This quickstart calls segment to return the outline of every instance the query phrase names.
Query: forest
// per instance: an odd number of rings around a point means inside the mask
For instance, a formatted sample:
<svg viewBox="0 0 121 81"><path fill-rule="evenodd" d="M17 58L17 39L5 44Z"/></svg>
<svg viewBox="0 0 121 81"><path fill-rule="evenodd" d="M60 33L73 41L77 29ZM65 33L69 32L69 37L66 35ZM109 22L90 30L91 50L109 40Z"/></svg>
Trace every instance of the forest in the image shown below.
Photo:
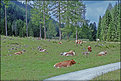
<svg viewBox="0 0 121 81"><path fill-rule="evenodd" d="M116 41L114 42L120 41L120 8L121 4L117 2L113 8L111 4L109 4L105 13L102 17L100 15L98 24L97 26L95 22L91 23L88 23L91 21L85 19L86 7L84 3L83 5L83 2L79 0L73 1L41 1L37 0L32 2L34 3L30 3L30 1L27 1L23 3L17 1L7 0L2 0L0 5L1 9L1 14L0 33L1 35L10 36L29 37L37 37L41 39L57 39L61 40L64 39L68 39L68 40L72 38L79 39L88 39L91 41L95 41L97 38L101 40L102 41Z"/></svg>

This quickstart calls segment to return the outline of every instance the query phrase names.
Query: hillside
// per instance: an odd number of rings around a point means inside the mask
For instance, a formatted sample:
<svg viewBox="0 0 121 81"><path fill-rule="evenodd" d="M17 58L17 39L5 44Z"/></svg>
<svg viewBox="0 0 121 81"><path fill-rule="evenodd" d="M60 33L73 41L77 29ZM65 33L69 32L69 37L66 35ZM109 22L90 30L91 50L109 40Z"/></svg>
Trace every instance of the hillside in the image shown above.
<svg viewBox="0 0 121 81"><path fill-rule="evenodd" d="M119 62L120 60L120 47L119 43L110 43L98 42L100 43L95 42L91 42L89 41L82 44L84 45L80 46L81 45L76 46L74 42L72 41L61 40L62 44L58 44L59 41L57 40L37 40L37 38L30 37L28 38L10 37L1 36L1 40L1 80L41 80L46 79L50 77L66 73L80 70L93 67L99 66L111 63ZM54 64L60 62L67 60L70 60L73 59L77 62L73 66L66 68L62 68L58 69L53 67ZM60 53L69 51L71 50L75 51L76 55L74 56L61 56ZM86 56L81 53L87 51L87 47L90 45L92 48L92 52L87 56ZM105 50L108 52L106 56L96 56L100 51L104 51ZM13 53L24 50L25 50L25 52L19 55L16 55ZM38 47L40 47L47 50L44 52L39 52ZM99 45L104 44L101 46Z"/></svg>
<svg viewBox="0 0 121 81"><path fill-rule="evenodd" d="M8 35L10 36L14 35L15 36L25 36L25 31L24 33L25 27L25 22L26 16L25 11L26 5L20 2L16 1L10 1L6 13L7 11L7 20L8 26L7 24L8 28ZM28 14L28 20L27 18L28 22L29 29L27 30L31 30L33 31L29 31L32 33L33 32L38 32L37 34L35 33L32 35L33 36L38 37L39 35L39 30L39 26L34 26L36 25L32 24L31 20L30 16L31 18L31 9L32 9L30 5L26 6L28 7L28 12L27 10ZM2 2L1 11L1 21L0 26L1 24L0 28L1 28L0 32L3 36L5 33L5 26L4 22L5 23L4 19L5 15L4 6ZM50 18L51 19L48 19L53 21L52 23L57 26L54 27L56 28L57 35L58 37L58 21L57 23L54 19ZM42 34L43 32L43 27L42 29ZM48 25L48 24L49 23L45 24ZM36 30L33 30L34 28ZM22 34L20 33L23 32ZM31 36L31 34L29 35Z"/></svg>

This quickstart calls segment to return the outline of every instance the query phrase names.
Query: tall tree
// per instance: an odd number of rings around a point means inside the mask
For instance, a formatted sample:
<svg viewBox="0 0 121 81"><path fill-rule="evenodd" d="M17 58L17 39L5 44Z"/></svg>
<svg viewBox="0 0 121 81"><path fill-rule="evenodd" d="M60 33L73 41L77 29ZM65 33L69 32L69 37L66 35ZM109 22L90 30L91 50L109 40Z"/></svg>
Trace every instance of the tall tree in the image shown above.
<svg viewBox="0 0 121 81"><path fill-rule="evenodd" d="M49 15L49 10L50 12L49 7L49 1L43 1L45 0L41 1L43 2L43 8L42 6L43 12L43 20L44 32L44 38L46 41L46 29L48 29L44 26L47 26L44 24L48 22L46 21L48 21L50 16Z"/></svg>
<svg viewBox="0 0 121 81"><path fill-rule="evenodd" d="M112 18L111 14L109 10L107 10L105 16L106 20L105 23L106 24L105 27L104 33L105 31L104 37L105 35L104 40L106 41L108 36L107 32L108 34L108 29L110 24L112 20Z"/></svg>
<svg viewBox="0 0 121 81"><path fill-rule="evenodd" d="M96 41L96 34L97 32L96 27L96 23L94 22L95 23L90 23L91 35L90 39L88 40L92 41Z"/></svg>
<svg viewBox="0 0 121 81"><path fill-rule="evenodd" d="M79 35L78 37L82 39L90 39L91 33L89 28L88 23L85 23L84 25L84 22L81 28L79 28L79 33L78 31Z"/></svg>
<svg viewBox="0 0 121 81"><path fill-rule="evenodd" d="M26 35L28 38L28 27L27 16L28 16L27 13L27 0L26 1Z"/></svg>
<svg viewBox="0 0 121 81"><path fill-rule="evenodd" d="M111 3L110 2L107 8L109 10L111 10L113 8Z"/></svg>
<svg viewBox="0 0 121 81"><path fill-rule="evenodd" d="M55 25L52 20L49 20L49 24L46 26L48 26L47 31L47 36L48 38L52 38L56 36L57 32L56 31L56 26L55 28L56 23Z"/></svg>
<svg viewBox="0 0 121 81"><path fill-rule="evenodd" d="M101 17L100 15L99 20L97 32L97 38L101 39L100 38L101 30Z"/></svg>
<svg viewBox="0 0 121 81"><path fill-rule="evenodd" d="M40 31L39 34L40 40L42 38L41 29L42 31L42 27L43 21L42 23L43 18L42 13L43 15L42 11L43 13L42 9L42 5L43 7L42 1L34 1L33 6L32 4L33 8L31 10L31 16L32 14L31 18L32 22L35 26L39 26L40 27L39 30Z"/></svg>
<svg viewBox="0 0 121 81"><path fill-rule="evenodd" d="M6 12L9 4L9 0L5 0L3 1L5 8L5 25L6 37L8 35L7 30L7 12Z"/></svg>
<svg viewBox="0 0 121 81"><path fill-rule="evenodd" d="M44 38L46 41L46 33L45 20L45 1L43 1L43 22L44 26L43 24L44 28Z"/></svg>
<svg viewBox="0 0 121 81"><path fill-rule="evenodd" d="M70 20L71 14L70 15L71 9L70 5L71 7L72 5L71 6L71 1L63 1L62 3L63 9L61 14L62 16L61 20L64 24L65 27L61 29L64 35L65 33L67 36L68 41L69 39L69 34L70 34L72 30L71 23L71 18Z"/></svg>
<svg viewBox="0 0 121 81"><path fill-rule="evenodd" d="M84 6L83 3L78 0L73 2L72 0L72 5L73 7L71 9L72 16L71 17L73 23L74 21L74 25L76 28L76 41L78 38L78 28L77 28L79 25L79 28L84 21L83 16L82 18L83 10L84 9L83 6Z"/></svg>
<svg viewBox="0 0 121 81"><path fill-rule="evenodd" d="M49 1L42 1L36 0L38 1L34 1L33 7L31 11L32 15L31 19L33 20L31 21L35 23L32 23L36 25L36 26L40 25L40 38L41 40L41 35L42 25L44 28L44 39L46 39L46 29L47 29L45 24L46 24L49 19L49 8L48 4L49 6Z"/></svg>
<svg viewBox="0 0 121 81"><path fill-rule="evenodd" d="M62 15L61 14L62 12L61 11L63 10L62 5L62 1L60 0L56 1L52 1L50 6L52 15L56 18L57 18L57 20L59 23L59 40L63 39L62 38L61 26L62 20L61 22Z"/></svg>

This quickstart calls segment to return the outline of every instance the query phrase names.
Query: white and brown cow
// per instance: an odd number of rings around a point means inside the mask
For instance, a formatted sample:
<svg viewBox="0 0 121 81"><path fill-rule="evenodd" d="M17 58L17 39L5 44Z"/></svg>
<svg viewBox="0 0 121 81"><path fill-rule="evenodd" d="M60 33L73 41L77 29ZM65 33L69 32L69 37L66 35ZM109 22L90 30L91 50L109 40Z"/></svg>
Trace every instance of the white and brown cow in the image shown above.
<svg viewBox="0 0 121 81"><path fill-rule="evenodd" d="M22 49L24 50L17 52L13 53L16 55L19 55L25 52L27 50Z"/></svg>
<svg viewBox="0 0 121 81"><path fill-rule="evenodd" d="M81 40L76 40L75 43L78 44L82 44L84 42Z"/></svg>
<svg viewBox="0 0 121 81"><path fill-rule="evenodd" d="M45 49L39 49L40 52L45 52L47 50Z"/></svg>
<svg viewBox="0 0 121 81"><path fill-rule="evenodd" d="M75 54L76 53L72 50L68 52L61 53L61 55L66 56L74 56Z"/></svg>
<svg viewBox="0 0 121 81"><path fill-rule="evenodd" d="M19 55L23 53L23 51L18 51L20 52L16 52L13 54L18 55Z"/></svg>
<svg viewBox="0 0 121 81"><path fill-rule="evenodd" d="M69 60L57 63L53 66L56 68L67 67L73 66L71 65L76 64L76 62L72 59L73 60Z"/></svg>
<svg viewBox="0 0 121 81"><path fill-rule="evenodd" d="M107 54L107 51L103 51L99 53L98 52L98 56L103 56Z"/></svg>
<svg viewBox="0 0 121 81"><path fill-rule="evenodd" d="M88 52L92 52L91 46L88 46Z"/></svg>

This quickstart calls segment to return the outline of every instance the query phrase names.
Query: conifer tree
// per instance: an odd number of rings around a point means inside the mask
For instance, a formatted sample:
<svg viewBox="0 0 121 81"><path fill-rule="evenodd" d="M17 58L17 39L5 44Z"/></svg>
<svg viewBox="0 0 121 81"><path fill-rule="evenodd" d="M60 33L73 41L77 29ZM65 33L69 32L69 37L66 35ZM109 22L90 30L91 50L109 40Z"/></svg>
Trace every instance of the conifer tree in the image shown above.
<svg viewBox="0 0 121 81"><path fill-rule="evenodd" d="M100 15L99 20L97 32L97 38L101 39L100 38L101 30L101 17Z"/></svg>

